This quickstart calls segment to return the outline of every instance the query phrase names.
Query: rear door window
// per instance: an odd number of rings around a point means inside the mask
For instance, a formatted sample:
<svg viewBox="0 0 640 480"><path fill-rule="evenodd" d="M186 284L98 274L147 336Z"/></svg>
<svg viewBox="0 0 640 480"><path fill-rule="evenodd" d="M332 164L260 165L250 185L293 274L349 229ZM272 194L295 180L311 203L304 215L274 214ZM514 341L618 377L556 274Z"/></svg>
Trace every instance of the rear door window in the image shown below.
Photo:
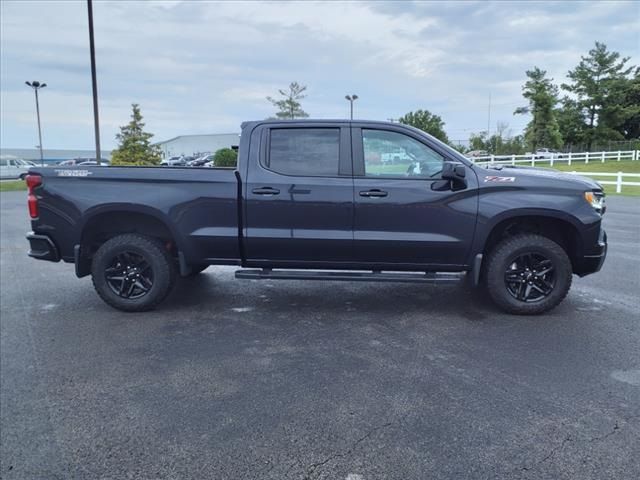
<svg viewBox="0 0 640 480"><path fill-rule="evenodd" d="M269 148L265 167L277 173L286 175L307 176L338 176L339 172L340 142L340 128L278 128L270 130Z"/></svg>

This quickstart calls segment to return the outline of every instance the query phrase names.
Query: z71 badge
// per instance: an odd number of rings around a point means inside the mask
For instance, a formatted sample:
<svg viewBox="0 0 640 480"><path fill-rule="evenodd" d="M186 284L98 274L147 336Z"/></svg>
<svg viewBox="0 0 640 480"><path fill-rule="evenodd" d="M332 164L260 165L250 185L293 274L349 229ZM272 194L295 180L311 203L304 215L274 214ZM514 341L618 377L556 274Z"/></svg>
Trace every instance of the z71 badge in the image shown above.
<svg viewBox="0 0 640 480"><path fill-rule="evenodd" d="M484 178L484 182L497 182L501 183L510 182L515 182L515 177L499 176L485 176Z"/></svg>
<svg viewBox="0 0 640 480"><path fill-rule="evenodd" d="M55 170L57 175L57 176L70 177L84 177L88 176L92 174L93 173L87 170Z"/></svg>

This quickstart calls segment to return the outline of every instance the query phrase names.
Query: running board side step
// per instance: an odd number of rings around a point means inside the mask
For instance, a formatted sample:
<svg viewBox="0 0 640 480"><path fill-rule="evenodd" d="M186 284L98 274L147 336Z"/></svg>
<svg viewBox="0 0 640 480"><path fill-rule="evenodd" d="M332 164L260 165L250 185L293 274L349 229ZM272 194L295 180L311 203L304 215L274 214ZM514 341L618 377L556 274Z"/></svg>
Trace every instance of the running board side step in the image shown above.
<svg viewBox="0 0 640 480"><path fill-rule="evenodd" d="M266 269L243 269L235 271L235 277L239 279L245 279L260 280L264 279L273 280L313 280L336 281L358 281L381 282L426 283L457 283L465 276L465 272L427 272L423 273L409 272L405 273L376 271L368 272L336 271L276 270Z"/></svg>

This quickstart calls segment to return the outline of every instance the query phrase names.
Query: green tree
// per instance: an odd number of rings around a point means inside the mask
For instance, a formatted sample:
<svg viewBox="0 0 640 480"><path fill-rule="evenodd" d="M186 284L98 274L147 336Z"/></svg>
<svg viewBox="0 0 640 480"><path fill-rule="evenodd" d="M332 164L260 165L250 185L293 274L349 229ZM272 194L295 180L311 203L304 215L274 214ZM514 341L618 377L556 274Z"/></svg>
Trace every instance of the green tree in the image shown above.
<svg viewBox="0 0 640 480"><path fill-rule="evenodd" d="M156 165L160 163L161 159L161 155L159 147L150 143L153 134L143 131L144 124L142 121L143 117L140 111L139 105L134 103L132 106L132 111L131 120L127 125L120 127L120 133L115 136L118 142L118 147L112 151L111 162L112 165Z"/></svg>
<svg viewBox="0 0 640 480"><path fill-rule="evenodd" d="M622 98L622 103L625 110L625 119L621 126L621 132L627 140L640 140L640 66L635 71L633 77L626 82Z"/></svg>
<svg viewBox="0 0 640 480"><path fill-rule="evenodd" d="M427 110L419 110L410 112L399 118L400 123L412 126L432 135L445 143L449 142L448 138L444 130L444 123L440 116L433 114Z"/></svg>
<svg viewBox="0 0 640 480"><path fill-rule="evenodd" d="M276 117L279 119L284 119L305 118L309 116L302 108L300 101L306 97L304 93L308 87L300 85L296 82L292 82L289 86L288 92L282 89L277 91L282 98L278 100L271 97L267 97L265 98L277 108Z"/></svg>
<svg viewBox="0 0 640 480"><path fill-rule="evenodd" d="M468 148L464 145L460 143L449 143L449 146L456 150L457 151L463 154L467 152L468 150Z"/></svg>
<svg viewBox="0 0 640 480"><path fill-rule="evenodd" d="M546 78L546 72L535 66L533 70L525 71L528 79L523 88L523 97L528 100L529 105L515 110L514 114L531 114L532 118L525 130L525 140L533 152L539 147L558 148L563 144L555 112L555 106L558 100L558 88L552 83L552 79Z"/></svg>
<svg viewBox="0 0 640 480"><path fill-rule="evenodd" d="M559 108L556 109L556 116L558 123L560 134L566 146L580 145L585 141L584 134L586 126L584 116L579 106L577 101L565 95L561 100Z"/></svg>
<svg viewBox="0 0 640 480"><path fill-rule="evenodd" d="M569 71L567 76L572 83L562 85L563 89L573 94L580 110L585 119L584 137L589 150L594 142L604 142L612 140L619 140L624 138L623 131L625 120L634 113L624 106L624 94L628 81L627 77L632 71L634 67L626 67L629 57L621 57L620 53L608 51L605 44L596 41L594 48L589 51L587 56L582 56L580 62L573 70Z"/></svg>
<svg viewBox="0 0 640 480"><path fill-rule="evenodd" d="M488 137L485 131L478 133L471 133L469 140L469 150L484 150L493 155L504 155L521 154L525 153L525 143L524 139L521 135L513 136L507 124L501 122L497 124L496 133Z"/></svg>
<svg viewBox="0 0 640 480"><path fill-rule="evenodd" d="M229 148L223 148L215 152L214 157L214 165L217 167L236 167L237 163L237 151L233 149Z"/></svg>
<svg viewBox="0 0 640 480"><path fill-rule="evenodd" d="M469 139L469 151L480 150L485 150L489 153L493 153L488 150L487 139L487 131L483 131L479 133L471 133Z"/></svg>

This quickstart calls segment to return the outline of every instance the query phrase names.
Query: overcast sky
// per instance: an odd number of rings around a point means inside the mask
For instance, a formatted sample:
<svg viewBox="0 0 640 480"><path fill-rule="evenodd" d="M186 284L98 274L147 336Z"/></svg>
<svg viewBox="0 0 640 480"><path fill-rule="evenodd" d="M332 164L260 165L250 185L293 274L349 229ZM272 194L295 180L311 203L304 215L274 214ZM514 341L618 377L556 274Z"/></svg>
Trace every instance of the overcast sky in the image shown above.
<svg viewBox="0 0 640 480"><path fill-rule="evenodd" d="M114 148L117 128L128 121L132 101L140 104L149 130L160 140L183 134L238 132L241 121L265 118L275 113L265 98L295 80L309 87L302 107L314 118L344 118L349 114L345 94L357 93L355 117L381 120L398 117L411 110L427 109L443 117L450 139L467 139L470 133L487 129L488 96L492 97L491 128L499 121L508 123L517 134L527 122L527 117L511 115L515 108L524 104L520 93L527 69L539 65L560 83L597 39L640 64L640 2L450 2L351 2L345 3L211 2L193 1L94 1L94 14L102 143L107 149ZM40 93L44 148L91 148L94 144L86 1L1 1L1 146L30 148L38 143L33 93L23 82L36 79L49 85Z"/></svg>

